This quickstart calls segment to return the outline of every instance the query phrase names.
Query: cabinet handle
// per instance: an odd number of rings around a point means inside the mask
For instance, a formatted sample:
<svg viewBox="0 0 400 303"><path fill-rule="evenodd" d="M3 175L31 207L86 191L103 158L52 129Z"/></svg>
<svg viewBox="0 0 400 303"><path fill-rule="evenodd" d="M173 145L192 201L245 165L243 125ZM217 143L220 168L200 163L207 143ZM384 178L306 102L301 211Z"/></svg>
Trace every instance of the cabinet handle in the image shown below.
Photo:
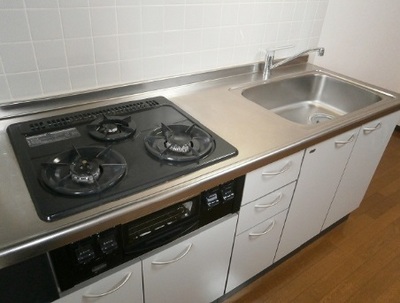
<svg viewBox="0 0 400 303"><path fill-rule="evenodd" d="M174 259L166 261L152 261L152 264L155 265L165 265L169 264L174 263L185 257L189 252L193 245L191 242L188 247L186 249L181 255Z"/></svg>
<svg viewBox="0 0 400 303"><path fill-rule="evenodd" d="M273 172L262 172L262 176L271 176L278 175L284 173L289 170L292 164L290 160L281 170Z"/></svg>
<svg viewBox="0 0 400 303"><path fill-rule="evenodd" d="M350 138L348 140L344 141L335 141L335 145L338 146L340 146L345 145L354 141L355 136L353 133Z"/></svg>
<svg viewBox="0 0 400 303"><path fill-rule="evenodd" d="M367 127L363 128L363 130L364 134L368 134L380 128L381 128L382 124L380 121L375 127Z"/></svg>
<svg viewBox="0 0 400 303"><path fill-rule="evenodd" d="M275 224L275 220L272 220L271 224L270 224L264 232L258 233L249 233L249 236L252 237L256 237L264 235L268 233L274 228Z"/></svg>
<svg viewBox="0 0 400 303"><path fill-rule="evenodd" d="M279 194L271 203L267 204L257 204L253 207L258 208L268 208L276 205L281 201L283 196L282 192L279 193Z"/></svg>
<svg viewBox="0 0 400 303"><path fill-rule="evenodd" d="M127 283L130 278L132 274L130 271L120 283L110 290L103 293L97 294L86 294L81 297L88 298L97 298L106 296L115 292L118 290Z"/></svg>

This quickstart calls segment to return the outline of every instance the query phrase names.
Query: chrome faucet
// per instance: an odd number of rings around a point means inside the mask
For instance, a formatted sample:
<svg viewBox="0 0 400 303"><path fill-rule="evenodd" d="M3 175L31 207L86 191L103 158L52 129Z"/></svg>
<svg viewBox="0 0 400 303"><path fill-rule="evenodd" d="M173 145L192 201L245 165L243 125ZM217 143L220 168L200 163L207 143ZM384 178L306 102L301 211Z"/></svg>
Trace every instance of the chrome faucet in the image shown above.
<svg viewBox="0 0 400 303"><path fill-rule="evenodd" d="M291 61L301 56L305 55L309 53L316 52L319 56L323 56L325 51L324 47L309 49L301 52L293 56L284 59L274 64L275 51L286 49L293 47L292 45L290 46L286 46L277 48L267 49L266 52L264 68L263 75L263 79L266 80L270 75L271 70L282 65Z"/></svg>

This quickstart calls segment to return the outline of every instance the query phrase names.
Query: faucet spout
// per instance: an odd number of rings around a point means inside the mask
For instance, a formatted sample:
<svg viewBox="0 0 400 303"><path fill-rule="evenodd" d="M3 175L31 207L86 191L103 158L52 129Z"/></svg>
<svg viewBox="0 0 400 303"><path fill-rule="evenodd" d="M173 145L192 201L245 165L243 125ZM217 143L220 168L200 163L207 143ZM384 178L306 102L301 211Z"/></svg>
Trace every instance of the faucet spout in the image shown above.
<svg viewBox="0 0 400 303"><path fill-rule="evenodd" d="M289 62L299 57L310 53L315 52L320 56L324 55L325 50L323 47L315 48L305 50L297 54L290 57L284 59L274 64L275 50L279 50L284 48L274 49L267 49L263 74L263 80L267 80L270 74L271 70Z"/></svg>

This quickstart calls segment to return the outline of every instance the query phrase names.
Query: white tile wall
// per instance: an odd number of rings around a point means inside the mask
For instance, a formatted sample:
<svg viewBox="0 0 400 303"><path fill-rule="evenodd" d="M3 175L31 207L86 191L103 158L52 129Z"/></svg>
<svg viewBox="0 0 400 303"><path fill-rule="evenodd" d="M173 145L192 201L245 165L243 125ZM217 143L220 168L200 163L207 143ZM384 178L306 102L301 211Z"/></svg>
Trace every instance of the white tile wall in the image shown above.
<svg viewBox="0 0 400 303"><path fill-rule="evenodd" d="M317 45L329 0L52 0L0 0L0 102L6 102L47 96L190 73L244 64L261 60L265 47L293 44L295 49L279 52L282 57L303 49Z"/></svg>

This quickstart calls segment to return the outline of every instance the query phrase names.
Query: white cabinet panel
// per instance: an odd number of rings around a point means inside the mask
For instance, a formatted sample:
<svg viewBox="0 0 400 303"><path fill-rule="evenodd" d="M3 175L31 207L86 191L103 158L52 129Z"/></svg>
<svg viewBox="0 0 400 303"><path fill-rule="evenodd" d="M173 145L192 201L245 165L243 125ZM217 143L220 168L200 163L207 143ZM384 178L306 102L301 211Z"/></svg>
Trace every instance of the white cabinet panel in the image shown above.
<svg viewBox="0 0 400 303"><path fill-rule="evenodd" d="M355 129L306 149L304 158L296 189L294 194L280 242L275 260L278 260L303 244L320 232L337 188L358 133L359 129Z"/></svg>
<svg viewBox="0 0 400 303"><path fill-rule="evenodd" d="M246 175L242 203L244 205L254 200L271 192L272 191L296 180L298 176L301 163L303 157L304 151L301 151L251 172Z"/></svg>
<svg viewBox="0 0 400 303"><path fill-rule="evenodd" d="M142 273L141 270L141 263L140 261L113 274L107 276L91 284L65 296L54 302L61 303L79 303L77 302L87 303L91 302L96 303L138 303L143 302Z"/></svg>
<svg viewBox="0 0 400 303"><path fill-rule="evenodd" d="M230 216L222 221L216 221L220 224L213 224L207 229L193 236L157 253L151 255L143 259L144 291L145 299L146 303L152 303L167 302L174 303L178 302L205 303L211 302L223 295L225 286L237 219L237 214Z"/></svg>
<svg viewBox="0 0 400 303"><path fill-rule="evenodd" d="M265 221L236 237L229 274L226 292L230 291L246 281L272 264L285 219L287 211L284 211Z"/></svg>
<svg viewBox="0 0 400 303"><path fill-rule="evenodd" d="M363 125L347 165L341 181L323 226L324 229L341 219L359 206L363 198L390 138L394 128L399 119L399 112L397 112Z"/></svg>
<svg viewBox="0 0 400 303"><path fill-rule="evenodd" d="M238 224L236 233L239 234L246 230L284 210L288 208L293 195L293 191L295 186L295 181L286 186L243 206L240 211Z"/></svg>

